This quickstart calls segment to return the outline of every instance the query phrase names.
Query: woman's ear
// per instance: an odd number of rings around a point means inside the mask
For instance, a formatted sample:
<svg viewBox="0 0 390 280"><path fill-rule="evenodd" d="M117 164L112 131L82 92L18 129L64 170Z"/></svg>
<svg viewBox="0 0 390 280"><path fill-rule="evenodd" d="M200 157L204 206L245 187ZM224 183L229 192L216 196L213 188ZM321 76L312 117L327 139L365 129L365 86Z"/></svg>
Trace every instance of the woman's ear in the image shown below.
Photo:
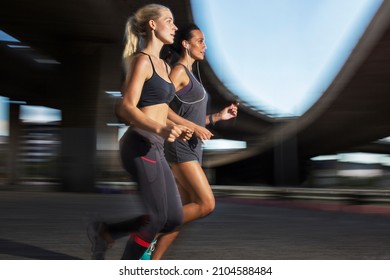
<svg viewBox="0 0 390 280"><path fill-rule="evenodd" d="M156 22L153 20L149 20L148 25L149 23L149 27L153 30L157 29L156 28Z"/></svg>
<svg viewBox="0 0 390 280"><path fill-rule="evenodd" d="M189 48L189 44L188 41L184 40L181 42L181 43L184 48L187 49Z"/></svg>

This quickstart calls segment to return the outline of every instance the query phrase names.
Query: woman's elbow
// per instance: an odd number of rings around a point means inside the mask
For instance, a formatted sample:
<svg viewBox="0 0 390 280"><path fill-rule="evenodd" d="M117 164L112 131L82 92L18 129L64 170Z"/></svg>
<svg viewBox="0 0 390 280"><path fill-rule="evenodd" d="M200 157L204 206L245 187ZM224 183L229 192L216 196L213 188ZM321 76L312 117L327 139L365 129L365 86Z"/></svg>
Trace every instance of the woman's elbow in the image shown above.
<svg viewBox="0 0 390 280"><path fill-rule="evenodd" d="M126 113L126 109L122 101L120 102L118 102L115 106L115 114L118 120L118 121L123 123L128 124L130 123L128 119L128 117Z"/></svg>

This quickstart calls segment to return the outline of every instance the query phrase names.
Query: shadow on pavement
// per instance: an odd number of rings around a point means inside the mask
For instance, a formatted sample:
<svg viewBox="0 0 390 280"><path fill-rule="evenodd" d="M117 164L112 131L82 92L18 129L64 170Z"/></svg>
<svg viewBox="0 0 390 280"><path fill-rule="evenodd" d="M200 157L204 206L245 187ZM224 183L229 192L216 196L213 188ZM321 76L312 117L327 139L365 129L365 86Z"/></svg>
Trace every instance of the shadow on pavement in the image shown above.
<svg viewBox="0 0 390 280"><path fill-rule="evenodd" d="M22 243L0 238L0 254L6 254L11 255L19 257L42 260L80 260L80 258L44 249L40 248L41 247L33 246L28 244Z"/></svg>

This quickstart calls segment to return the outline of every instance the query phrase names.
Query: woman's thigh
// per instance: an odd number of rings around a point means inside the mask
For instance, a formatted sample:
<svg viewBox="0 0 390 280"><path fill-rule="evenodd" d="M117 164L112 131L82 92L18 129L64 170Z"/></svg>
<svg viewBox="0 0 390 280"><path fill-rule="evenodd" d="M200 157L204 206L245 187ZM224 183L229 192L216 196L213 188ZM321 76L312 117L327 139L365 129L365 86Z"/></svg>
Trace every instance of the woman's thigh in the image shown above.
<svg viewBox="0 0 390 280"><path fill-rule="evenodd" d="M199 203L206 202L210 200L214 200L214 196L206 176L198 161L194 161L187 162L177 163L172 164L172 170L179 185L181 189L182 187L181 193L184 193L187 197L183 197L183 201L190 200L191 202L195 202Z"/></svg>

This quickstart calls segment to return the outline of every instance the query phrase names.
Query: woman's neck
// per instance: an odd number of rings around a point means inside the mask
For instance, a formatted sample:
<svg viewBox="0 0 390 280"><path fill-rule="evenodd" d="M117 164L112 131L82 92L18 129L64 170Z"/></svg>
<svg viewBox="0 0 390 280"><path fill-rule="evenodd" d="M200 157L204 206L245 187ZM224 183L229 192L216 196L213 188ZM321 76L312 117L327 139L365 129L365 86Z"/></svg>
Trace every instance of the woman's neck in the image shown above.
<svg viewBox="0 0 390 280"><path fill-rule="evenodd" d="M181 57L178 62L179 63L185 66L188 70L192 72L192 67L195 61L194 59L190 58L187 57L189 56L183 56L185 57Z"/></svg>
<svg viewBox="0 0 390 280"><path fill-rule="evenodd" d="M156 57L154 58L160 59L160 54L163 44L152 43L152 42L148 44L147 44L143 50L141 50L151 56Z"/></svg>

